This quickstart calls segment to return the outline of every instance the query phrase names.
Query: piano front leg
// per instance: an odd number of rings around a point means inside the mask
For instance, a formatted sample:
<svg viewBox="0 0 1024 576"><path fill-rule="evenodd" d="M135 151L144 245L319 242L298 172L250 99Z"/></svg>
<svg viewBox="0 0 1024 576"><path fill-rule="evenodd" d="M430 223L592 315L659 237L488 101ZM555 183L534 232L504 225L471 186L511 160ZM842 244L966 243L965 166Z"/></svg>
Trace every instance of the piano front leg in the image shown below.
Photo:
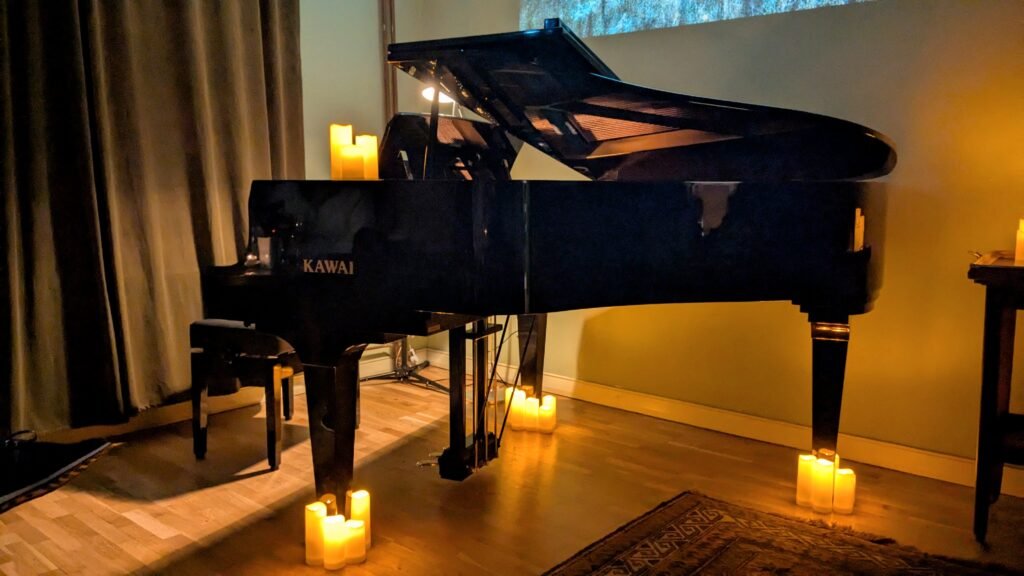
<svg viewBox="0 0 1024 576"><path fill-rule="evenodd" d="M812 315L811 320L812 352L812 447L813 451L827 450L836 451L840 419L847 352L850 330L847 318L842 317L840 321L819 321Z"/></svg>
<svg viewBox="0 0 1024 576"><path fill-rule="evenodd" d="M366 345L358 345L347 348L335 366L304 364L304 370L310 434L316 491L318 497L326 493L342 496L349 488L353 478L355 433L357 422L357 402L359 374L359 361Z"/></svg>

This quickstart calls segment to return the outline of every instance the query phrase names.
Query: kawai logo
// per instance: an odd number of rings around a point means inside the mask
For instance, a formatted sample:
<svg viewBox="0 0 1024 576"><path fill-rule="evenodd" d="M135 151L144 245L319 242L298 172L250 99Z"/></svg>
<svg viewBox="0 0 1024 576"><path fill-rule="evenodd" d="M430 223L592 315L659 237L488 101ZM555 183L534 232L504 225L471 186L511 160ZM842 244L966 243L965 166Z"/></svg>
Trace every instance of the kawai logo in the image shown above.
<svg viewBox="0 0 1024 576"><path fill-rule="evenodd" d="M332 259L313 259L303 259L302 269L304 273L332 274L345 275L354 275L354 260Z"/></svg>

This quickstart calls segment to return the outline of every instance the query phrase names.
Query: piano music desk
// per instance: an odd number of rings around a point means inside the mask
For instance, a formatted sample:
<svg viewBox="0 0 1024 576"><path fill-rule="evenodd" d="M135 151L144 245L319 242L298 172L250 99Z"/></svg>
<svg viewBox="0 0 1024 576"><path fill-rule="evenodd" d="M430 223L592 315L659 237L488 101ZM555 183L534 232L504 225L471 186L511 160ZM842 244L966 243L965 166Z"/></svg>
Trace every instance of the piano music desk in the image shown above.
<svg viewBox="0 0 1024 576"><path fill-rule="evenodd" d="M1024 308L1024 265L1014 263L1013 252L989 252L970 265L968 278L986 287L982 366L982 377L975 494L974 533L977 540L984 544L988 526L989 506L999 498L1004 463L1024 464L1024 415L1010 413L1009 406L1016 312Z"/></svg>

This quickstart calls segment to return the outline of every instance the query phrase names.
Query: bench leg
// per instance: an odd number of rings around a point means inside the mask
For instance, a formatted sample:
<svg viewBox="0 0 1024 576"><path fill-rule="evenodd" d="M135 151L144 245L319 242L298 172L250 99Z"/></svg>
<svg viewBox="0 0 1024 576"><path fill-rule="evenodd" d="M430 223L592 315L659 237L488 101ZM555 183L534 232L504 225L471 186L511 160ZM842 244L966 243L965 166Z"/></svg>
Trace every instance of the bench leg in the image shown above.
<svg viewBox="0 0 1024 576"><path fill-rule="evenodd" d="M271 470L277 470L281 460L283 427L282 420L282 367L276 363L271 367L272 375L266 381L265 397L266 409L267 443L267 457Z"/></svg>
<svg viewBox="0 0 1024 576"><path fill-rule="evenodd" d="M193 449L197 461L205 458L207 446L208 405L207 360L204 352L192 352L191 357L192 382L191 389L192 413Z"/></svg>
<svg viewBox="0 0 1024 576"><path fill-rule="evenodd" d="M282 391L283 403L283 417L285 421L289 421L292 419L294 410L294 375L292 374L284 378L282 383L283 387Z"/></svg>

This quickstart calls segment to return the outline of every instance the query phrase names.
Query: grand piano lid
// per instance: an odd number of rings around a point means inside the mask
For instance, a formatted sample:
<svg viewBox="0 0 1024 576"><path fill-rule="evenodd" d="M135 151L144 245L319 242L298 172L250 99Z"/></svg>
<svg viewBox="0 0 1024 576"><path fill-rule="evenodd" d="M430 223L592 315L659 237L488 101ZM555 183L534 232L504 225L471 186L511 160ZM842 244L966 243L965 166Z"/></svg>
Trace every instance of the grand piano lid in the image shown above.
<svg viewBox="0 0 1024 576"><path fill-rule="evenodd" d="M425 83L437 85L457 102L588 177L603 180L693 180L716 181L770 180L842 180L872 178L889 173L896 163L896 153L886 136L854 123L817 114L682 95L624 83L558 19L548 19L544 29L472 37L393 44L389 46L388 61Z"/></svg>

